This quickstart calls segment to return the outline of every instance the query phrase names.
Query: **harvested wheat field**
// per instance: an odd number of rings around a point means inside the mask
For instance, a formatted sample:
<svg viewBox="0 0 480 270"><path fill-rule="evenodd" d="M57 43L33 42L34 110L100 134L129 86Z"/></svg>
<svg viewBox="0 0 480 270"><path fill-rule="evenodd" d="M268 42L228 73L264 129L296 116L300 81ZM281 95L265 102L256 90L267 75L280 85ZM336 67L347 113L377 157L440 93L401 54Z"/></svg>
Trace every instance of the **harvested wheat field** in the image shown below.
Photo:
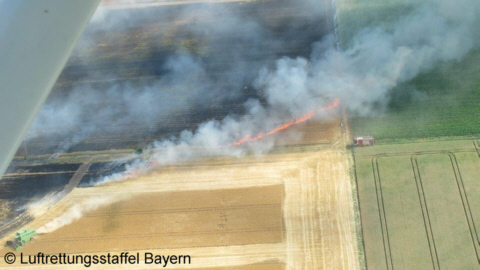
<svg viewBox="0 0 480 270"><path fill-rule="evenodd" d="M240 158L218 158L164 168L146 175L125 181L88 188L77 188L47 212L37 218L26 227L37 228L53 226L61 217L72 216L70 223L51 232L39 235L21 250L24 254L56 254L63 252L70 254L104 254L108 252L119 253L123 251L160 254L178 254L191 255L191 265L169 265L172 268L209 269L357 269L359 265L357 256L351 185L349 171L348 156L344 149L333 146L333 141L341 138L340 126L329 124L330 144L317 144L290 151L283 149L264 156L251 156ZM128 265L127 269L148 268L152 265ZM65 268L61 265L40 266L29 267L49 269L56 267ZM308 143L315 142L315 135L307 134ZM315 125L310 124L302 127L310 133ZM106 268L117 269L118 265L98 265ZM317 142L326 138L318 135ZM83 264L69 267L84 268Z"/></svg>

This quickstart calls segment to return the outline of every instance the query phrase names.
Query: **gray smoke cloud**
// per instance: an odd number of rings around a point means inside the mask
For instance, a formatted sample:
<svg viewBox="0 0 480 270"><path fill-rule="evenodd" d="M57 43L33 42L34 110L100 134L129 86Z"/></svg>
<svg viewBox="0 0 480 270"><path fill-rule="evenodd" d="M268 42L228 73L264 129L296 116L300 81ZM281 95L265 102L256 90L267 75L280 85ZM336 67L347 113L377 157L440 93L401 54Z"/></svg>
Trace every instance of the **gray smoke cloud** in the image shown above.
<svg viewBox="0 0 480 270"><path fill-rule="evenodd" d="M199 20L188 29L214 45L234 31L242 42L232 42L232 48L225 59L234 64L225 66L228 72L221 74L220 79L209 76L202 60L191 55L172 56L165 64L167 74L152 85L139 87L128 85L123 88L116 85L105 91L78 89L59 103L48 103L31 130L49 127L48 123L62 123L60 130L78 129L70 142L75 143L105 127L105 123L114 123L111 132L125 132L132 122L142 122L151 128L159 125L158 119L195 106L212 105L211 100L216 98L219 103L239 95L235 90L211 87L219 80L241 89L241 85L251 80L259 96L263 96L265 100L251 98L244 103L242 115L231 113L222 119L207 121L199 125L195 131L185 130L177 137L152 143L150 147L155 150L147 164L167 165L207 156L224 155L240 156L252 152L258 154L268 151L279 138L270 137L234 148L222 147L245 137L268 131L289 120L299 118L310 111L323 107L335 98L339 98L354 115L366 115L386 109L392 89L443 62L460 61L470 51L479 46L479 34L475 29L478 24L479 2L472 0L451 1L437 0L423 2L388 28L379 27L363 29L356 34L349 48L339 49L335 47L335 37L329 36L313 45L313 51L309 59L302 57L283 57L275 61L274 65L265 65L268 59L257 62L251 61L242 54L248 53L241 49L240 45L250 44L254 53L261 51L264 40L272 43L267 49L282 47L278 40L271 38L258 22L242 22L242 15L221 5L208 6L208 14L218 14L227 12L229 19L220 25L212 19ZM116 100L115 104L101 104L93 117L86 119L83 106L93 100ZM191 16L192 12L187 7L173 21L196 21ZM111 20L106 29L116 24L114 18L104 14L99 25L105 26L104 22ZM290 135L289 139L300 140L301 134ZM142 19L138 19L123 27L132 27ZM328 117L324 111L315 118ZM250 76L250 70L260 70ZM309 1L299 4L308 6ZM59 121L58 115L66 116ZM196 15L203 17L201 11Z"/></svg>
<svg viewBox="0 0 480 270"><path fill-rule="evenodd" d="M277 60L273 66L266 66L257 73L253 85L264 100L252 98L244 102L244 114L229 114L223 119L206 121L199 125L195 131L187 130L170 139L156 141L151 144L147 152L148 160L139 160L127 166L126 171L99 179L98 185L124 180L158 167L214 156L242 156L248 153L261 154L267 152L280 140L299 140L302 136L293 130L288 130L280 136L267 136L259 140L233 147L227 145L244 138L248 133L252 136L269 131L291 119L299 119L311 110L318 111L314 119L327 120L335 112L318 110L337 98L355 115L366 115L386 109L391 91L398 85L434 68L438 63L461 61L471 50L478 49L480 42L479 32L475 30L479 24L480 2L473 0L448 1L438 0L425 2L417 6L387 29L379 27L363 29L355 35L351 46L343 49L335 49L335 37L330 36L313 45L313 52L309 59L301 57L283 57ZM96 209L97 203L89 204L85 209L75 209L67 213L65 221L57 218L46 231L51 231L76 219L90 209ZM100 206L110 202L101 200ZM138 101L141 106L148 98L143 101Z"/></svg>
<svg viewBox="0 0 480 270"><path fill-rule="evenodd" d="M206 100L229 99L228 94L221 95L219 88L209 88L210 92L198 85L212 85L205 73L203 65L199 60L187 55L177 55L169 58L164 65L166 70L165 76L150 84L137 87L129 83L122 85L113 85L105 89L100 90L91 86L82 85L74 87L67 97L54 98L44 105L29 131L29 137L45 133L53 135L68 135L57 150L62 152L99 131L112 133L129 131L134 132L138 126L151 132L158 126L162 124L161 120L181 112L187 108L201 106Z"/></svg>
<svg viewBox="0 0 480 270"><path fill-rule="evenodd" d="M73 222L81 218L85 214L95 210L103 206L108 205L121 200L120 196L104 195L105 196L87 198L69 209L61 215L50 221L37 229L38 234L43 234L52 232Z"/></svg>
<svg viewBox="0 0 480 270"><path fill-rule="evenodd" d="M285 21L282 30L266 27L262 18L272 15L268 9L252 9L256 14L251 15L232 4L181 5L177 7L144 9L128 9L114 10L104 7L100 7L80 41L65 71L62 83L72 77L78 81L72 85L59 85L57 91L51 95L35 120L27 136L27 141L33 141L39 137L58 145L51 152L66 152L78 144L99 135L132 134L137 132L139 137L154 133L164 126L171 126L172 117L184 116L195 111L204 111L221 106L229 102L234 105L243 103L248 95L256 94L247 87L252 84L261 68L274 62L277 56L299 48L288 37L295 37L303 42L311 38L312 31L299 32L298 28L311 22L323 12L323 5L312 5L312 1L302 0L289 5L309 14L298 19L291 17L289 9L280 9L275 16ZM126 76L123 69L119 69L120 75L108 65L111 58L114 65L134 65L134 73L142 69L142 65L148 65L144 68L147 79L136 80L136 74ZM142 51L135 57L144 60L138 65L114 61L122 52L135 54L136 50ZM150 31L161 31L162 35L149 35ZM203 118L207 119L219 116L204 114ZM221 117L233 112L225 111ZM143 51L143 46L151 46ZM159 23L157 18L163 18Z"/></svg>
<svg viewBox="0 0 480 270"><path fill-rule="evenodd" d="M480 44L480 37L476 28L479 24L480 2L471 0L461 0L453 4L449 1L431 1L417 6L414 10L397 21L391 29L374 28L364 29L355 36L351 47L338 51L332 44L332 36L315 44L311 59L284 57L276 61L274 68L261 69L254 86L265 94L266 105L256 100L245 102L246 112L243 116L237 118L229 116L224 119L205 122L195 132L185 131L177 138L153 143L155 151L148 165L162 166L180 162L188 161L207 156L223 155L238 156L251 152L264 153L274 146L276 138L271 137L237 147L225 149L217 147L239 139L246 134L256 134L269 130L283 121L300 117L306 112L320 108L334 97L339 97L352 113L358 115L366 115L386 109L391 91L396 86L432 69L440 63L461 61L472 49L477 49ZM102 182L127 178L133 173L130 169L126 174L104 179ZM142 167L136 164L134 171ZM325 120L325 114L318 117Z"/></svg>
<svg viewBox="0 0 480 270"><path fill-rule="evenodd" d="M454 1L441 1L431 1L418 7L395 23L393 29L389 31L379 28L364 29L356 35L352 46L343 52L337 53L330 50L325 53L314 54L312 61L313 82L325 91L332 90L345 99L350 109L360 114L365 115L372 112L373 107L380 103L384 109L387 104L390 90L399 84L410 80L422 73L432 69L442 62L457 62L464 58L470 50L479 48L480 36L475 29L479 22L479 11L480 3L470 0ZM335 71L331 66L340 66L340 72Z"/></svg>

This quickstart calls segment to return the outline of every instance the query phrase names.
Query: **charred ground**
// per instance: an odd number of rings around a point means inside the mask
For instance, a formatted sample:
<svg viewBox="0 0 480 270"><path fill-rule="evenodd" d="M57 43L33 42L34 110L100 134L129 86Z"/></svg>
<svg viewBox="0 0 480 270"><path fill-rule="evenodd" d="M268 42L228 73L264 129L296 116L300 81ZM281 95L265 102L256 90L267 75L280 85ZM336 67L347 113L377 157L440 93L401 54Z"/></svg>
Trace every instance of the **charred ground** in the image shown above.
<svg viewBox="0 0 480 270"><path fill-rule="evenodd" d="M129 10L123 24L104 27L93 25L88 27L53 89L46 104L62 103L74 92L107 98L79 104L85 109L81 122L75 123L75 128L67 132L51 129L27 139L19 150L7 173L0 182L0 202L2 208L4 235L31 221L33 217L23 211L26 205L36 199L63 192L82 163L87 161L90 156L100 155L96 151L115 149L139 149L155 140L177 136L183 130L193 130L201 123L210 119L222 119L227 115L244 113L244 102L250 98L263 99L262 94L253 88L254 81L262 67L273 65L274 61L283 56L296 57L309 57L313 43L333 32L333 18L328 1L324 3L327 11L320 16L318 12L300 6L294 1L281 0L215 4L215 10L204 4L153 7L144 9ZM212 89L212 94L203 97L202 102L192 104L189 108L180 108L149 123L138 121L106 122L90 131L80 139L75 139L75 134L87 128L89 121L94 121L98 112L107 107L122 108L124 100L109 99L108 91L157 87L159 79L173 71L164 63L173 57L188 57L202 64L201 85L193 85L192 88L203 88L202 93ZM126 162L111 163L101 160L94 162L81 179L79 187L87 187L100 177L124 170ZM253 28L259 27L262 37L251 38L250 33L225 31L209 32L213 25L227 23L232 15L242 19L241 23L255 22ZM105 16L105 22L121 22L113 18L126 16L127 12L123 10L111 10ZM87 152L79 158L58 158L58 153L74 154ZM121 119L126 112L119 110L113 118ZM177 87L183 87L172 82L170 91L175 92Z"/></svg>
<svg viewBox="0 0 480 270"><path fill-rule="evenodd" d="M331 13L326 12L321 16L316 12L299 5L294 1L273 1L249 2L215 4L214 10L210 5L198 4L156 7L130 10L124 24L106 27L92 26L87 29L79 45L58 80L46 104L60 102L74 91L106 98L81 105L86 113L82 117L83 122L68 133L52 130L28 140L27 145L29 154L34 155L49 153L131 148L138 148L155 140L176 136L184 129L194 130L200 123L210 119L221 119L230 114L243 114L245 101L250 98L262 99L262 95L255 90L252 85L261 68L272 64L282 56L297 57L310 55L312 44L331 32L333 26ZM201 101L189 104L188 108L180 107L168 114L147 122L140 119L105 123L91 131L80 141L71 138L84 129L89 121L94 121L98 112L110 107L118 108L127 107L128 100L108 99L109 91L157 87L158 80L172 72L172 68L165 64L172 57L187 57L201 64L202 73L195 77L195 85L190 85L191 90L182 93L187 96L189 92L202 92ZM231 16L242 19L237 23L249 25L247 30L229 31L211 26L231 23ZM111 10L105 16L105 23L120 23L111 18L126 16L124 10ZM128 112L118 109L112 119L122 119ZM171 91L175 92L177 87L186 87L175 82L168 82ZM253 38L251 30L262 36ZM184 80L190 80L187 69ZM24 149L20 148L18 155L24 155Z"/></svg>

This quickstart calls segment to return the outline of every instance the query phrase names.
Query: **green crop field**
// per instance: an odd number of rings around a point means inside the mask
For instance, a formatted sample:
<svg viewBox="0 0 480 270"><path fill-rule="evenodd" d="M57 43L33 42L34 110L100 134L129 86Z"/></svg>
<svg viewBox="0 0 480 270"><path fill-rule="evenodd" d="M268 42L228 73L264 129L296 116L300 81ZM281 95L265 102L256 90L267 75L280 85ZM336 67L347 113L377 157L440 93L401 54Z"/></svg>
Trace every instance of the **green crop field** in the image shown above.
<svg viewBox="0 0 480 270"><path fill-rule="evenodd" d="M352 117L351 126L354 135L358 136L367 135L375 136L377 143L403 142L414 139L425 139L429 140L440 137L463 137L474 138L480 136L480 64L480 51L474 51L469 54L459 63L445 63L426 73L421 74L411 81L399 85L390 91L390 100L385 112L377 112L367 117ZM367 27L379 27L388 31L397 19L412 10L412 5L400 0L339 0L337 5L338 15L338 30L341 47L345 48L349 47L355 34L361 29Z"/></svg>
<svg viewBox="0 0 480 270"><path fill-rule="evenodd" d="M357 32L363 28L372 27L382 27L386 29L390 28L393 22L411 10L412 10L412 5L400 0L338 0L336 3L338 13L337 22L339 30L339 39L342 47L348 47L351 43L353 37Z"/></svg>
<svg viewBox="0 0 480 270"><path fill-rule="evenodd" d="M461 62L441 64L431 71L420 74L415 79L397 86L389 92L390 100L386 109L366 117L351 115L350 124L354 136L374 135L377 143L374 147L353 148L356 180L364 254L367 269L480 269L480 146L479 142L480 128L480 51L472 51ZM379 27L388 31L396 20L413 9L412 1L390 0L338 0L337 4L339 41L342 48L348 49L358 31L366 27Z"/></svg>
<svg viewBox="0 0 480 270"><path fill-rule="evenodd" d="M480 181L480 158L478 152L478 141L466 140L464 141L415 143L404 145L384 145L355 149L355 162L365 255L368 269L478 269L480 261L480 244L479 240L480 224Z"/></svg>
<svg viewBox="0 0 480 270"><path fill-rule="evenodd" d="M353 118L351 122L354 134L376 136L377 142L404 141L408 139L429 139L437 137L467 136L474 137L480 135L480 75L480 52L473 52L460 63L442 66L431 72L419 76L412 81L398 87L392 91L392 98L387 112L370 117L361 117Z"/></svg>

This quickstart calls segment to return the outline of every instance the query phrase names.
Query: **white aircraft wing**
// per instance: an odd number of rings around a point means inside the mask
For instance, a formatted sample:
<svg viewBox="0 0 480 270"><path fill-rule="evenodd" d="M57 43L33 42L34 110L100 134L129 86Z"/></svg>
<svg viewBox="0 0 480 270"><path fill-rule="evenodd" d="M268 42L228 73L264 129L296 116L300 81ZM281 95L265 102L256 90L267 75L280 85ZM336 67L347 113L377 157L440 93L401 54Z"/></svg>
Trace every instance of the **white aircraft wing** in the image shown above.
<svg viewBox="0 0 480 270"><path fill-rule="evenodd" d="M44 102L66 63L79 38L99 4L100 0L0 0L0 177L2 176L13 157L35 116Z"/></svg>

